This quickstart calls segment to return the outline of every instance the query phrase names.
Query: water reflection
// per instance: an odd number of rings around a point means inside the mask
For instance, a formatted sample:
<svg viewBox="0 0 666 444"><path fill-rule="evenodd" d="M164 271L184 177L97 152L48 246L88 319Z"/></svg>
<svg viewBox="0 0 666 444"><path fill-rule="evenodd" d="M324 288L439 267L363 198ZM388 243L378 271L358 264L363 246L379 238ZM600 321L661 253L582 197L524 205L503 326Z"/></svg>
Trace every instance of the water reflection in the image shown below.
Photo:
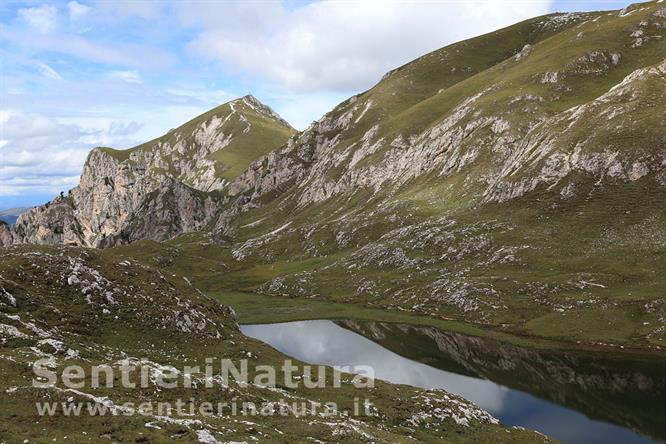
<svg viewBox="0 0 666 444"><path fill-rule="evenodd" d="M632 431L628 426L635 428L643 424L642 432L661 437L663 403L655 411L651 409L647 418L636 418L635 398L623 403L627 391L637 384L649 385L653 391L664 382L655 383L653 375L638 377L637 382L627 380L624 362L617 363L623 370L615 375L605 362L601 364L575 356L559 356L555 359L534 351L422 327L367 322L318 320L286 323L242 326L243 333L261 340L288 355L308 363L345 366L371 365L378 379L425 388L440 388L463 396L489 411L507 425L518 425L540 431L567 443L644 443L655 442ZM594 388L604 386L625 388L625 392L612 391L617 400ZM569 386L579 393L583 386L594 403L584 396L572 397L563 387ZM577 373L575 367L580 364L584 368L594 370L585 374ZM623 427L592 419L584 414L627 426ZM600 402L598 411L589 411Z"/></svg>

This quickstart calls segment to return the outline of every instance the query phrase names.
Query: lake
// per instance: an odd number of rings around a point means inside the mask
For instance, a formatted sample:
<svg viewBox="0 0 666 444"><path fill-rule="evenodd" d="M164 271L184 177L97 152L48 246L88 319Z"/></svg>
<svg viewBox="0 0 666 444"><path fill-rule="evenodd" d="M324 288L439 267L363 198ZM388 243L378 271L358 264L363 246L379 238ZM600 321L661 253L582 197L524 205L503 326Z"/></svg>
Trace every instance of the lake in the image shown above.
<svg viewBox="0 0 666 444"><path fill-rule="evenodd" d="M666 359L639 355L544 350L520 347L495 340L442 331L431 327L363 321L314 320L273 324L245 325L240 328L244 334L255 338L294 358L307 363L346 366L371 365L377 379L429 389L442 389L465 397L491 413L507 426L521 426L541 432L568 444L591 443L666 443Z"/></svg>

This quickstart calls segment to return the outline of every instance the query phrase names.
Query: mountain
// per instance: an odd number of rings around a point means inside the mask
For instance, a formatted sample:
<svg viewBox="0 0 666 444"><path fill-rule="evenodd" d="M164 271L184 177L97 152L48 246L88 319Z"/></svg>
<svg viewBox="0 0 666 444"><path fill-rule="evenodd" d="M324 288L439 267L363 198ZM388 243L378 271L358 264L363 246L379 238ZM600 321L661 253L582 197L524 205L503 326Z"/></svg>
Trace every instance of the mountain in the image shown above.
<svg viewBox="0 0 666 444"><path fill-rule="evenodd" d="M168 206L159 208L165 221L158 220L161 215L151 214L149 230L141 232L143 238L158 239L205 227L217 206L215 195L253 161L283 144L294 131L287 122L252 96L246 96L215 108L156 139L128 150L119 150L103 147L92 149L85 163L79 186L53 200L22 215L13 230L14 242L92 246L107 245L130 224L136 224L146 214L137 212L142 206L155 206L147 201L160 201ZM178 201L169 198L178 188Z"/></svg>
<svg viewBox="0 0 666 444"><path fill-rule="evenodd" d="M666 6L653 2L633 5L621 11L547 15L435 51L387 74L375 87L340 104L283 148L261 159L229 186L241 210L224 234L232 240L227 252L216 256L236 272L216 284L211 274L200 281L214 290L252 290L275 296L306 297L379 307L449 319L461 319L523 335L648 347L666 347L666 279L660 271L666 267L666 45Z"/></svg>
<svg viewBox="0 0 666 444"><path fill-rule="evenodd" d="M69 197L21 216L13 232L13 242L69 243L90 246L112 246L142 239L170 240L167 244L135 243L122 250L175 272L182 266L204 291L237 290L353 303L447 319L459 319L523 335L649 347L666 346L666 277L660 272L666 264L666 44L666 8L659 1L632 5L620 11L546 15L434 51L390 72L372 89L346 100L301 133L295 133L269 110L261 114L281 136L239 162L223 148L211 153L226 137L210 136L206 118L141 147L122 152L96 148L89 157L80 184ZM222 114L214 120L223 128L227 118ZM244 107L247 97L231 103ZM177 144L187 136L195 142Z"/></svg>
<svg viewBox="0 0 666 444"><path fill-rule="evenodd" d="M17 207L15 208L11 208L4 210L0 211L0 222L4 222L10 225L14 224L20 215L30 209L29 207Z"/></svg>

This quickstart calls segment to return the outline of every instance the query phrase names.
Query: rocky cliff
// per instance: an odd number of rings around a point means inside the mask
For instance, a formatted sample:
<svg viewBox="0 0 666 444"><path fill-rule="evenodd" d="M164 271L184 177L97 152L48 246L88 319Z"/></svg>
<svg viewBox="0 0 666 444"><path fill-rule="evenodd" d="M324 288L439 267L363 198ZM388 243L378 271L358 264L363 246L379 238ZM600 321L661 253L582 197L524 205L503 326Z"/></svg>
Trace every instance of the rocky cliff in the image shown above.
<svg viewBox="0 0 666 444"><path fill-rule="evenodd" d="M283 144L293 131L286 121L250 95L223 105L200 116L159 138L131 149L122 151L106 148L95 148L88 156L78 186L47 204L28 211L19 218L11 234L13 243L64 244L96 247L139 238L164 239L202 227L218 208L218 192L253 160ZM2 237L7 244L10 235L5 227ZM130 227L142 226L139 232L131 232Z"/></svg>

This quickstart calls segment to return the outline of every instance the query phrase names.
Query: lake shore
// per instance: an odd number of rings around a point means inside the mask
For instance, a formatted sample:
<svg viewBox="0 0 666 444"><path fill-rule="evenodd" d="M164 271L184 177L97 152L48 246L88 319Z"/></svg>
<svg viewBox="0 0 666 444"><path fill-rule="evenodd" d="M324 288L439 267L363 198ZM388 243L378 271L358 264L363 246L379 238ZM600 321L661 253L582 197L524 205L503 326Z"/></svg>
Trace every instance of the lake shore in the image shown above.
<svg viewBox="0 0 666 444"><path fill-rule="evenodd" d="M584 341L573 339L543 337L507 329L497 325L422 315L382 308L363 306L358 304L334 302L301 298L287 298L250 293L225 291L212 293L211 296L235 309L240 324L262 324L321 319L349 319L408 324L434 327L445 331L494 339L514 345L540 349L607 353L631 354L666 358L666 349L661 347L636 344L616 344L610 341Z"/></svg>

